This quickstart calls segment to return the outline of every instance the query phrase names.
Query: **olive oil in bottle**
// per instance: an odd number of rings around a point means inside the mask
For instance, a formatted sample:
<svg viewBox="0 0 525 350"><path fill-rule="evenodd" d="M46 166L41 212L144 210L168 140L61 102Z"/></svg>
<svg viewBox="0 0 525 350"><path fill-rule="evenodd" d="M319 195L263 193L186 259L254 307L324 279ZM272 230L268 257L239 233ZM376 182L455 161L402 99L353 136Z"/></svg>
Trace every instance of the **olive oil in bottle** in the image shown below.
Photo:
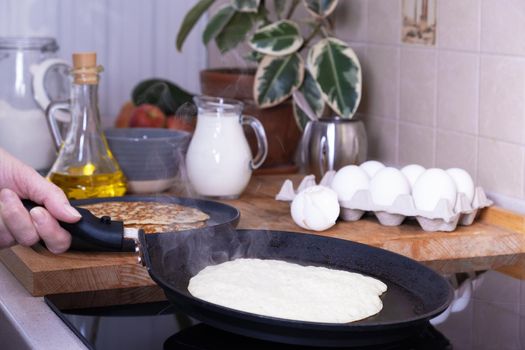
<svg viewBox="0 0 525 350"><path fill-rule="evenodd" d="M124 195L126 191L126 181L122 171L116 171L116 172L104 174L80 175L76 175L56 173L52 173L48 176L49 180L53 182L63 190L69 199L78 199L98 197L111 197Z"/></svg>
<svg viewBox="0 0 525 350"><path fill-rule="evenodd" d="M72 72L73 82L71 92L71 104L53 103L49 109L47 117L55 143L59 149L58 157L50 171L47 178L58 186L65 192L69 199L79 199L99 197L111 197L124 195L126 191L126 180L117 162L111 153L101 127L98 105L98 87L99 77L102 67L96 65L96 53L79 53L73 55L73 67ZM55 111L60 109L69 109L71 113L71 123L66 138L62 140L54 115Z"/></svg>

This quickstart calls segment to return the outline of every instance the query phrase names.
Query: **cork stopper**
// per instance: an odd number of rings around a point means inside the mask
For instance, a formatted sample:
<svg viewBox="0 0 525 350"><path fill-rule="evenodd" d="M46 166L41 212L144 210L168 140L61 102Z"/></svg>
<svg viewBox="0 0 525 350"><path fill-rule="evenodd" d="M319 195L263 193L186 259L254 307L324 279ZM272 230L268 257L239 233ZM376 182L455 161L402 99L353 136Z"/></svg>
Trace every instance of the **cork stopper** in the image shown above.
<svg viewBox="0 0 525 350"><path fill-rule="evenodd" d="M84 52L80 53L73 53L73 69L90 68L95 68L96 66L96 53L94 52Z"/></svg>
<svg viewBox="0 0 525 350"><path fill-rule="evenodd" d="M101 70L101 67L97 66L96 57L96 52L82 52L80 53L73 53L73 67L72 71L74 79L74 83L79 84L98 84L98 74Z"/></svg>

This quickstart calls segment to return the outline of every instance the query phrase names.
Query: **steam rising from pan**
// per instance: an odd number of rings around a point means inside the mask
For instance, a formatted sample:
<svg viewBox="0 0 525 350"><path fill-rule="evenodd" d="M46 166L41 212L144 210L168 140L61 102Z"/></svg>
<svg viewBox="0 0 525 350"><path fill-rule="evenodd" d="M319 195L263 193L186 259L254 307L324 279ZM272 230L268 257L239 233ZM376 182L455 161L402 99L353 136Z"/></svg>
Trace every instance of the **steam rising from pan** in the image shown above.
<svg viewBox="0 0 525 350"><path fill-rule="evenodd" d="M168 249L162 250L162 263L169 271L164 275L172 277L176 280L192 277L207 266L214 265L240 258L255 258L259 255L260 251L269 245L280 244L273 239L270 231L261 232L255 240L250 235L239 236L232 226L223 226L209 227L177 233L169 238L174 240ZM176 261L185 261L189 263L182 268L179 266L170 266L169 262L173 261L172 254L176 254L180 257ZM181 275L181 271L184 271L185 275Z"/></svg>

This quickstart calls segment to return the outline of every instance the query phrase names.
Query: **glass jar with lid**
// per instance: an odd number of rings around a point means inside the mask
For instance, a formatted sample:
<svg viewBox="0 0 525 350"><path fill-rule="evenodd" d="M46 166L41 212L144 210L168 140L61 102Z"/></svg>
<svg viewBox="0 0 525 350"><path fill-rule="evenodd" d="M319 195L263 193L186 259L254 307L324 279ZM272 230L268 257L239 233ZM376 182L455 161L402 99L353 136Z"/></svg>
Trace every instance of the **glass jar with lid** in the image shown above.
<svg viewBox="0 0 525 350"><path fill-rule="evenodd" d="M48 64L57 63L53 59L58 49L57 41L53 38L35 37L0 37L0 146L29 165L38 170L48 169L56 157L56 151L47 124L43 106L37 102L39 98L35 98L35 93L41 87L46 90L53 90L57 99L63 96L67 99L69 92L66 70L68 66ZM39 70L45 62L47 67L45 71ZM39 82L34 81L35 76L39 76Z"/></svg>

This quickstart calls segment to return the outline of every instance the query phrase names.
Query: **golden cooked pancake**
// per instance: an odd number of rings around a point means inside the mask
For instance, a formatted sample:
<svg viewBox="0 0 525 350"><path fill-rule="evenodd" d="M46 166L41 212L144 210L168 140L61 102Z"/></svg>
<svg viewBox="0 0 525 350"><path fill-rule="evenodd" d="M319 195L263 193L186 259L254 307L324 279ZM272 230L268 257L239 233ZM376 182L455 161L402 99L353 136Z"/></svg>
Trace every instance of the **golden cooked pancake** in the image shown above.
<svg viewBox="0 0 525 350"><path fill-rule="evenodd" d="M180 231L188 229L199 228L205 226L205 221L209 219L208 215L198 209L181 205L176 203L162 202L128 201L130 202L118 201L112 202L103 202L92 204L82 205L81 207L90 210L96 217L109 216L114 220L124 222L125 227L142 228L146 233Z"/></svg>

